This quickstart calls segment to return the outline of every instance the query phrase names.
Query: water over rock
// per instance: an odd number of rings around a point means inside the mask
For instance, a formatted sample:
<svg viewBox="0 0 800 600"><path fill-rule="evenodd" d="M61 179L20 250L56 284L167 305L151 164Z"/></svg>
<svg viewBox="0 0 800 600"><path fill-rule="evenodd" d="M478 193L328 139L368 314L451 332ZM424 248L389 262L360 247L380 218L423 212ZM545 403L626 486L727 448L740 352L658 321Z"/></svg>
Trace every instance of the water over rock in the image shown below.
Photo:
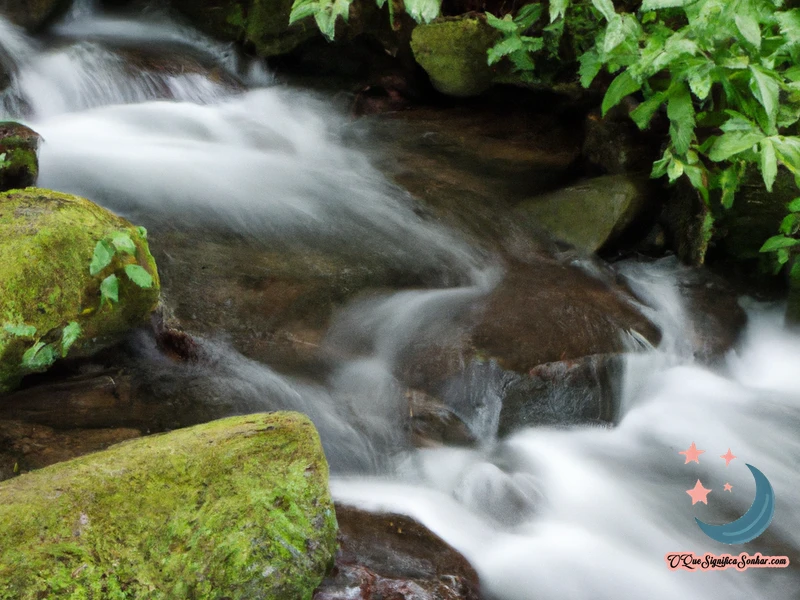
<svg viewBox="0 0 800 600"><path fill-rule="evenodd" d="M335 553L336 518L328 490L328 467L315 429L307 418L296 413L274 413L237 417L117 445L107 451L61 463L0 484L0 580L9 596L22 600L51 596L99 594L104 597L148 598L155 588L172 598L207 597L282 599L308 597L321 581Z"/></svg>
<svg viewBox="0 0 800 600"><path fill-rule="evenodd" d="M38 30L58 16L66 12L72 4L72 0L0 0L0 14L6 17L13 23L32 31Z"/></svg>
<svg viewBox="0 0 800 600"><path fill-rule="evenodd" d="M4 160L0 160L0 192L33 186L37 182L39 168L37 151L42 140L39 134L24 125L10 121L0 122L0 156L4 156Z"/></svg>
<svg viewBox="0 0 800 600"><path fill-rule="evenodd" d="M314 593L313 600L477 600L481 598L478 576L464 557L437 536L411 518L394 514L371 513L348 506L336 505L336 514L339 525L338 541L339 545L333 570Z"/></svg>
<svg viewBox="0 0 800 600"><path fill-rule="evenodd" d="M24 374L44 370L57 358L89 354L118 340L123 334L146 321L158 302L160 285L155 263L149 251L145 231L83 198L35 188L0 193L0 311L4 315L0 333L0 393L14 389ZM117 244L126 251L111 252L106 265L94 275L89 272L96 246L104 240L107 248ZM101 302L101 286L113 285L116 280L118 303ZM129 273L141 278L142 285L135 284Z"/></svg>

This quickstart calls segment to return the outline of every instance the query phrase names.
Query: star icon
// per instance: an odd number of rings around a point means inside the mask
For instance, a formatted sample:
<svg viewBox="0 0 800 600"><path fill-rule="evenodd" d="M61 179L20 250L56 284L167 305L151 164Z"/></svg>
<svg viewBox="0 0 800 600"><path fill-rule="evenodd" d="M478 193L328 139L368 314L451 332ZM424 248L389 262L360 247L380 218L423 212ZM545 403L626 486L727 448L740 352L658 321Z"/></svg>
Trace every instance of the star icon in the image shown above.
<svg viewBox="0 0 800 600"><path fill-rule="evenodd" d="M732 485L728 483L725 483L724 486L724 491L727 491L732 492Z"/></svg>
<svg viewBox="0 0 800 600"><path fill-rule="evenodd" d="M725 459L726 463L726 467L729 466L730 462L737 457L731 453L730 447L725 455L720 455L720 459L721 458Z"/></svg>
<svg viewBox="0 0 800 600"><path fill-rule="evenodd" d="M698 502L702 502L707 505L707 496L712 490L704 488L700 480L698 479L694 488L685 492L689 494L692 499L692 506Z"/></svg>
<svg viewBox="0 0 800 600"><path fill-rule="evenodd" d="M687 456L684 464L688 464L689 462L693 461L699 464L699 455L705 452L704 450L698 450L696 447L695 442L692 442L691 446L687 450L679 452L679 454Z"/></svg>

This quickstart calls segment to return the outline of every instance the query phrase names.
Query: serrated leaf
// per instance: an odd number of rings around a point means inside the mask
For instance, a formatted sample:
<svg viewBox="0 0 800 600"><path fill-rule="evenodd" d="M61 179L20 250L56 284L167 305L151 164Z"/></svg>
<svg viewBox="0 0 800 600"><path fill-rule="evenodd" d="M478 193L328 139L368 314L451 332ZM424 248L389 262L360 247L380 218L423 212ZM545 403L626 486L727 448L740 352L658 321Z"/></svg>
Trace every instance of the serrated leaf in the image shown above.
<svg viewBox="0 0 800 600"><path fill-rule="evenodd" d="M505 15L505 17L501 19L496 17L490 13L486 12L485 15L488 24L492 27L500 31L507 33L515 33L518 31L518 27L510 15Z"/></svg>
<svg viewBox="0 0 800 600"><path fill-rule="evenodd" d="M780 248L785 248L792 247L800 243L800 240L782 235L771 236L760 248L760 252L768 252L777 250Z"/></svg>
<svg viewBox="0 0 800 600"><path fill-rule="evenodd" d="M105 240L101 240L96 244L90 266L90 273L93 277L98 274L110 264L115 253L115 249Z"/></svg>
<svg viewBox="0 0 800 600"><path fill-rule="evenodd" d="M125 265L125 271L128 277L137 285L142 288L151 288L153 285L153 278L144 268L138 265Z"/></svg>
<svg viewBox="0 0 800 600"><path fill-rule="evenodd" d="M693 94L700 100L705 100L709 95L713 82L711 75L715 66L710 62L697 67L691 70L688 75L688 83Z"/></svg>
<svg viewBox="0 0 800 600"><path fill-rule="evenodd" d="M55 362L57 355L52 345L46 344L40 341L26 351L23 355L22 360L22 364L26 369L33 370L41 370L47 368Z"/></svg>
<svg viewBox="0 0 800 600"><path fill-rule="evenodd" d="M670 120L670 136L673 144L679 154L685 154L688 150L694 137L695 113L690 94L686 86L682 83L671 86L667 103L667 115Z"/></svg>
<svg viewBox="0 0 800 600"><path fill-rule="evenodd" d="M104 279L101 283L100 289L101 295L101 303L107 301L114 303L119 301L118 293L119 289L119 282L116 275L112 274Z"/></svg>
<svg viewBox="0 0 800 600"><path fill-rule="evenodd" d="M112 245L119 251L129 255L134 255L136 252L136 247L130 235L127 231L117 231L112 234L111 239Z"/></svg>
<svg viewBox="0 0 800 600"><path fill-rule="evenodd" d="M725 132L734 131L747 131L751 132L755 131L759 131L755 123L740 113L730 110L726 110L725 112L730 118L720 126L720 129Z"/></svg>
<svg viewBox="0 0 800 600"><path fill-rule="evenodd" d="M787 209L792 212L800 212L800 198L795 198L795 199L788 203L787 205Z"/></svg>
<svg viewBox="0 0 800 600"><path fill-rule="evenodd" d="M579 60L580 66L579 70L580 80L582 87L588 88L602 68L603 62L595 49L590 49L581 56Z"/></svg>
<svg viewBox="0 0 800 600"><path fill-rule="evenodd" d="M489 65L493 65L500 61L504 57L523 48L523 44L521 38L518 36L514 36L503 39L487 51L488 63Z"/></svg>
<svg viewBox="0 0 800 600"><path fill-rule="evenodd" d="M742 36L745 40L759 50L761 46L761 30L757 19L754 15L747 13L737 13L734 18L737 27Z"/></svg>
<svg viewBox="0 0 800 600"><path fill-rule="evenodd" d="M611 0L592 0L593 5L603 16L606 20L610 22L616 14L614 6Z"/></svg>
<svg viewBox="0 0 800 600"><path fill-rule="evenodd" d="M739 171L734 164L720 173L717 183L717 185L721 190L722 194L721 201L722 206L726 209L730 209L734 203L735 195L738 190L740 179Z"/></svg>
<svg viewBox="0 0 800 600"><path fill-rule="evenodd" d="M404 0L405 11L416 21L419 22L428 23L439 16L441 0ZM352 0L347 0L348 11L349 5Z"/></svg>
<svg viewBox="0 0 800 600"><path fill-rule="evenodd" d="M667 97L666 92L658 92L635 108L630 114L631 119L635 122L639 129L643 130L647 128L655 113L665 101Z"/></svg>
<svg viewBox="0 0 800 600"><path fill-rule="evenodd" d="M760 168L766 189L771 193L777 174L777 159L774 147L770 138L765 138L761 141L759 154L760 162Z"/></svg>
<svg viewBox="0 0 800 600"><path fill-rule="evenodd" d="M3 329L8 333L16 337L31 337L36 334L37 329L33 326L24 324L13 325L13 324L8 323L3 325Z"/></svg>
<svg viewBox="0 0 800 600"><path fill-rule="evenodd" d="M61 353L62 357L65 357L72 346L80 336L82 332L81 326L77 322L73 321L62 329L61 346Z"/></svg>
<svg viewBox="0 0 800 600"><path fill-rule="evenodd" d="M719 162L726 160L739 153L752 148L757 144L765 137L763 133L757 132L731 131L725 133L716 140L710 150L709 157L712 161Z"/></svg>
<svg viewBox="0 0 800 600"><path fill-rule="evenodd" d="M757 100L764 108L772 128L775 128L777 115L780 88L779 83L774 76L774 74L766 72L762 67L754 65L749 68L752 75L750 84L750 88Z"/></svg>
<svg viewBox="0 0 800 600"><path fill-rule="evenodd" d="M549 6L549 13L550 21L553 22L560 18L564 16L570 4L570 0L551 0Z"/></svg>
<svg viewBox="0 0 800 600"><path fill-rule="evenodd" d="M674 158L670 163L667 169L667 173L669 181L673 182L683 175L684 171L684 166L682 162Z"/></svg>
<svg viewBox="0 0 800 600"><path fill-rule="evenodd" d="M313 15L320 10L320 3L316 1L300 0L293 3L289 19L289 25L291 25L298 21Z"/></svg>
<svg viewBox="0 0 800 600"><path fill-rule="evenodd" d="M615 78L610 85L604 97L601 108L603 117L612 108L618 104L627 96L637 91L641 88L641 84L633 80L628 71L624 71Z"/></svg>
<svg viewBox="0 0 800 600"><path fill-rule="evenodd" d="M676 8L685 6L696 0L644 0L641 5L640 9L642 12L662 9L667 8Z"/></svg>
<svg viewBox="0 0 800 600"><path fill-rule="evenodd" d="M784 166L792 172L796 177L800 175L800 139L792 136L778 136L773 138L773 144L775 147L778 157Z"/></svg>
<svg viewBox="0 0 800 600"><path fill-rule="evenodd" d="M788 261L790 257L790 252L788 248L779 248L776 253L778 262L781 265L785 265Z"/></svg>
<svg viewBox="0 0 800 600"><path fill-rule="evenodd" d="M543 8L541 4L528 4L520 8L513 20L516 23L519 30L524 31L528 29L540 18Z"/></svg>
<svg viewBox="0 0 800 600"><path fill-rule="evenodd" d="M785 37L787 41L791 46L800 43L800 9L795 9L783 12L779 12L775 13L775 17L779 24L781 32Z"/></svg>

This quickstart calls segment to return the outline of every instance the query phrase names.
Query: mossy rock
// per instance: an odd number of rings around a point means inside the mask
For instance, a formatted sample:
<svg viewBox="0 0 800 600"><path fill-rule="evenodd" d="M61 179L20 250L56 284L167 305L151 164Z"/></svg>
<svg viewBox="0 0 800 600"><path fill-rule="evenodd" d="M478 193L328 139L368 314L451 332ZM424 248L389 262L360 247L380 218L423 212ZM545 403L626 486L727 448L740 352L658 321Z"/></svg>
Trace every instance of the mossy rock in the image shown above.
<svg viewBox="0 0 800 600"><path fill-rule="evenodd" d="M4 159L0 162L0 191L29 187L35 185L37 180L39 167L37 154L41 138L36 132L16 122L9 121L0 123L0 156L4 155Z"/></svg>
<svg viewBox="0 0 800 600"><path fill-rule="evenodd" d="M42 598L204 600L237 600L309 598L332 562L336 546L336 520L328 488L328 468L316 430L305 416L295 413L273 413L230 418L182 430L126 442L102 452L52 466L0 484L0 600L37 600Z"/></svg>
<svg viewBox="0 0 800 600"><path fill-rule="evenodd" d="M289 17L293 0L172 0L173 7L185 16L199 29L219 39L244 43L252 46L258 55L266 57L286 54L307 40L319 34L313 19L289 25Z"/></svg>
<svg viewBox="0 0 800 600"><path fill-rule="evenodd" d="M0 0L0 14L6 17L13 23L30 31L37 31L68 10L73 0Z"/></svg>
<svg viewBox="0 0 800 600"><path fill-rule="evenodd" d="M12 390L26 373L44 369L49 365L23 366L23 355L32 347L41 344L61 353L64 327L75 321L83 333L69 349L69 356L89 354L116 341L129 330L144 323L158 303L160 286L157 270L142 229L85 199L48 190L29 188L0 193L0 394ZM127 233L136 248L132 255L118 252L110 264L95 276L90 275L89 268L97 242L116 233ZM103 280L115 274L119 282L119 303L101 305L100 285ZM153 282L150 288L141 288L128 278L124 267L129 265L140 265L152 278Z"/></svg>
<svg viewBox="0 0 800 600"><path fill-rule="evenodd" d="M454 96L465 97L477 95L485 91L492 85L495 75L493 69L487 64L487 50L493 46L499 38L499 32L488 25L482 16L444 17L428 24L421 24L414 28L411 38L411 47L416 61L427 73L434 87L441 93Z"/></svg>

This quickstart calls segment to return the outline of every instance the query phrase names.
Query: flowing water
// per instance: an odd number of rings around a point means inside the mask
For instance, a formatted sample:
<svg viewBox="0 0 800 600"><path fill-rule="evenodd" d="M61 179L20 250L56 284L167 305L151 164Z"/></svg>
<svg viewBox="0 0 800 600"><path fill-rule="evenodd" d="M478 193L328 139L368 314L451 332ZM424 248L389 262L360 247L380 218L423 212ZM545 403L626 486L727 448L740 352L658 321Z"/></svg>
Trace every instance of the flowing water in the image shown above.
<svg viewBox="0 0 800 600"><path fill-rule="evenodd" d="M276 84L268 73L234 51L156 13L135 21L98 15L87 1L71 12L46 41L31 39L0 18L0 59L12 82L0 99L2 116L21 119L42 134L40 185L85 196L153 229L201 227L238 232L249 243L297 244L430 273L431 288L394 292L353 303L341 312L326 336L325 347L348 350L318 382L301 381L281 374L222 345L209 344L214 370L206 374L219 394L240 398L240 411L288 408L307 412L318 426L333 470L332 491L338 499L370 509L409 513L461 551L478 570L486 596L502 600L555 599L799 598L800 579L794 569L692 573L667 571L663 556L672 551L727 553L730 549L704 537L692 520L723 521L747 510L754 486L744 463L751 463L768 475L777 496L775 517L763 544L748 550L786 554L800 563L800 389L794 369L800 362L800 337L782 329L777 310L753 306L746 338L716 371L692 364L686 310L674 285L674 265L636 266L624 273L664 333L662 344L628 357L615 427L529 428L501 441L496 436L500 396L486 385L474 404L460 412L481 442L478 449L412 449L404 437L404 391L393 375L398 358L420 341L444 335L447 324L493 288L503 275L492 257L471 247L464 237L418 215L407 193L387 181L358 146L358 134L329 100ZM221 75L201 69L152 69L137 51L144 47L189 57L192 65L212 65ZM690 507L685 492L699 476L721 501ZM694 441L714 459L685 466L678 453ZM731 447L739 458L726 469L715 456ZM730 479L738 493L723 497L722 484Z"/></svg>

